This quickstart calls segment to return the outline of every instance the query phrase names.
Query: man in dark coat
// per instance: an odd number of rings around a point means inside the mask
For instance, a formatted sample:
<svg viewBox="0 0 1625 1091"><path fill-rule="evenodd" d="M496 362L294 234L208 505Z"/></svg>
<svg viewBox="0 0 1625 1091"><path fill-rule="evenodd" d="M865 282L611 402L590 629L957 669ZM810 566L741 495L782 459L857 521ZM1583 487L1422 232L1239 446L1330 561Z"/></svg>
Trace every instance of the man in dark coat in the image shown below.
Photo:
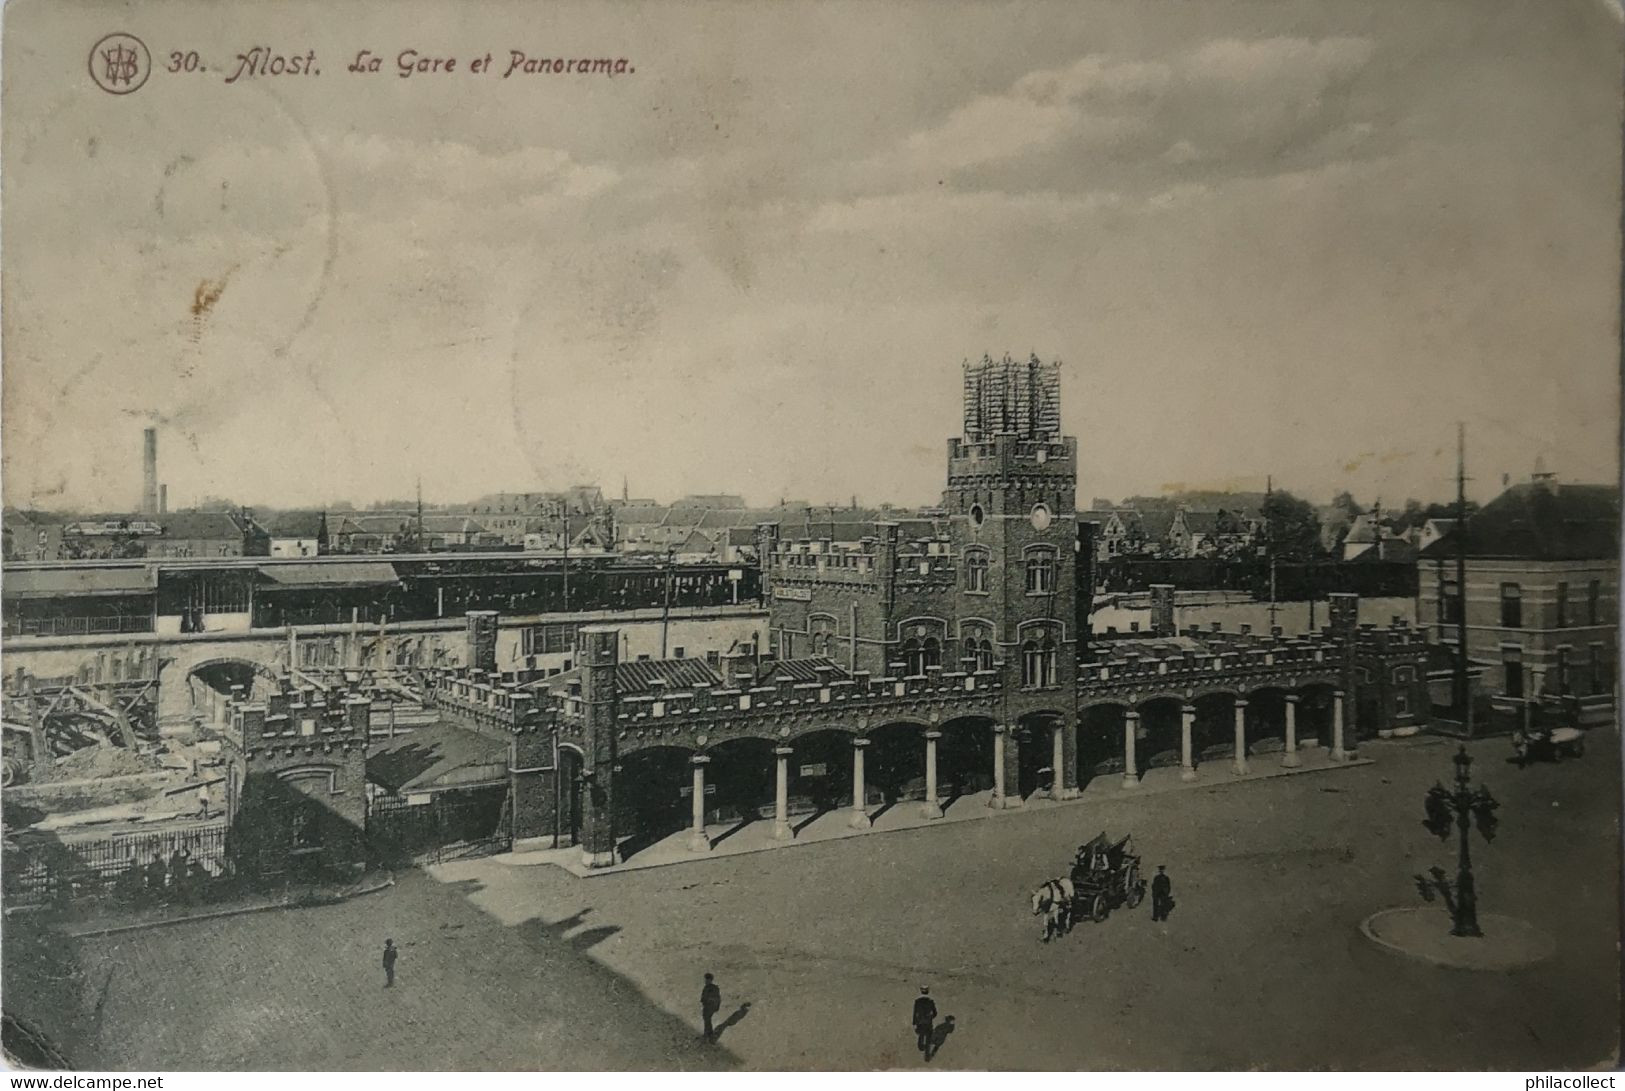
<svg viewBox="0 0 1625 1091"><path fill-rule="evenodd" d="M395 967L398 956L398 950L394 945L392 939L386 939L385 947L383 952L382 963L386 976L386 988L394 986Z"/></svg>
<svg viewBox="0 0 1625 1091"><path fill-rule="evenodd" d="M700 998L704 1031L704 1038L708 1041L716 1041L716 1034L713 1025L713 1019L720 1010L722 1003L720 989L714 982L713 974L706 972L704 976L704 984Z"/></svg>
<svg viewBox="0 0 1625 1091"><path fill-rule="evenodd" d="M1171 895L1171 880L1166 874L1165 865L1159 865L1157 875L1153 878L1151 886L1152 900L1152 921L1165 921L1174 904Z"/></svg>
<svg viewBox="0 0 1625 1091"><path fill-rule="evenodd" d="M921 986L920 995L914 1002L912 1017L912 1024L917 1036L917 1049L929 1060L932 1047L937 1009L929 994L929 986Z"/></svg>

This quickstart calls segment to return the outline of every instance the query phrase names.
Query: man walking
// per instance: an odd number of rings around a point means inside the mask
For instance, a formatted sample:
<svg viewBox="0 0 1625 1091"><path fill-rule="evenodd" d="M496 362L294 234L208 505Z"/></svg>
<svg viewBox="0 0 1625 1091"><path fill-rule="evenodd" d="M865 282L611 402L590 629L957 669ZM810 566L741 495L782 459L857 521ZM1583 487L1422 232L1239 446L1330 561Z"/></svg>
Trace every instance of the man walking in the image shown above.
<svg viewBox="0 0 1625 1091"><path fill-rule="evenodd" d="M394 945L392 939L386 939L382 960L382 964L386 975L386 988L392 987L394 983L396 962L398 957L398 950Z"/></svg>
<svg viewBox="0 0 1625 1091"><path fill-rule="evenodd" d="M713 1019L720 1009L722 1003L720 990L714 981L713 974L706 972L704 976L704 983L700 998L704 1031L703 1035L706 1041L711 1042L716 1041L716 1033L713 1026Z"/></svg>
<svg viewBox="0 0 1625 1091"><path fill-rule="evenodd" d="M937 1011L936 1007L929 995L929 986L922 986L913 1006L912 1023L917 1036L917 1048L924 1056L925 1060L930 1061Z"/></svg>
<svg viewBox="0 0 1625 1091"><path fill-rule="evenodd" d="M1171 879L1166 875L1165 865L1159 865L1157 874L1152 880L1152 921L1165 921L1174 905L1171 895Z"/></svg>

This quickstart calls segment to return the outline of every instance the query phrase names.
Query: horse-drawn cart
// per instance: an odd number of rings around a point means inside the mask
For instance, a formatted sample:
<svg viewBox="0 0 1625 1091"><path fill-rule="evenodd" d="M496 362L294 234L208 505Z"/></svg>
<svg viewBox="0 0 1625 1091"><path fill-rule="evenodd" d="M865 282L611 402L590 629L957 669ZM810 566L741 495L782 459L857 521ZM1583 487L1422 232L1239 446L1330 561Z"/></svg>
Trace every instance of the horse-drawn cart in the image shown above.
<svg viewBox="0 0 1625 1091"><path fill-rule="evenodd" d="M1512 740L1516 762L1521 768L1532 761L1560 761L1567 757L1578 758L1584 755L1584 732L1575 726L1559 726L1535 725L1527 732L1520 728L1513 733Z"/></svg>
<svg viewBox="0 0 1625 1091"><path fill-rule="evenodd" d="M1096 922L1103 921L1112 909L1122 905L1132 909L1138 906L1145 896L1147 884L1140 874L1140 857L1132 851L1130 835L1114 843L1110 842L1107 834L1103 832L1079 849L1071 874L1074 890L1073 918L1085 916Z"/></svg>
<svg viewBox="0 0 1625 1091"><path fill-rule="evenodd" d="M1074 922L1085 917L1097 923L1105 920L1112 909L1122 906L1132 909L1138 906L1145 896L1147 884L1140 874L1140 857L1133 852L1129 835L1113 843L1104 831L1079 848L1069 877L1046 880L1031 896L1033 914L1045 917L1042 941L1069 933Z"/></svg>

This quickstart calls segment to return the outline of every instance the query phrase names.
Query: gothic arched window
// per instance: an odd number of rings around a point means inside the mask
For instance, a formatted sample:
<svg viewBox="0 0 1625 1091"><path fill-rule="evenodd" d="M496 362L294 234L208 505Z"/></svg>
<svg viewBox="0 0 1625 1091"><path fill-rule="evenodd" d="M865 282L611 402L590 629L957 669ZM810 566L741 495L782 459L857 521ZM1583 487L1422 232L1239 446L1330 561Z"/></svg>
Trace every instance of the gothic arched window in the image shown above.
<svg viewBox="0 0 1625 1091"><path fill-rule="evenodd" d="M1056 685L1057 676L1057 646L1052 638L1046 635L1040 639L1029 638L1022 643L1022 686L1045 687Z"/></svg>
<svg viewBox="0 0 1625 1091"><path fill-rule="evenodd" d="M924 651L919 640L911 638L904 642L902 649L902 660L905 665L905 673L909 676L920 675L924 673Z"/></svg>
<svg viewBox="0 0 1625 1091"><path fill-rule="evenodd" d="M975 593L984 593L988 591L988 554L983 550L978 549L967 552L965 559L965 591Z"/></svg>
<svg viewBox="0 0 1625 1091"><path fill-rule="evenodd" d="M1049 547L1030 548L1025 554L1026 570L1025 589L1028 594L1050 594L1056 591L1056 555L1054 549Z"/></svg>

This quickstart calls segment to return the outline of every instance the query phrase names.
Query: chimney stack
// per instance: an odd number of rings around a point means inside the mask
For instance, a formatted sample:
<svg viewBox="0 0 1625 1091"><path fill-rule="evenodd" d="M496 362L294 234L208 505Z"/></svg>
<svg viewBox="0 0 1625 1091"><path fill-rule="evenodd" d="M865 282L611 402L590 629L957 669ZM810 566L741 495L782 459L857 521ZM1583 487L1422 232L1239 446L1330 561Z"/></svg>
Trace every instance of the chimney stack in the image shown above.
<svg viewBox="0 0 1625 1091"><path fill-rule="evenodd" d="M159 493L158 512L162 515L167 514L168 510L167 503L167 484L161 484L159 487Z"/></svg>
<svg viewBox="0 0 1625 1091"><path fill-rule="evenodd" d="M147 515L154 515L158 513L157 452L157 432L155 427L149 427L144 430L143 459L143 489L141 513Z"/></svg>

